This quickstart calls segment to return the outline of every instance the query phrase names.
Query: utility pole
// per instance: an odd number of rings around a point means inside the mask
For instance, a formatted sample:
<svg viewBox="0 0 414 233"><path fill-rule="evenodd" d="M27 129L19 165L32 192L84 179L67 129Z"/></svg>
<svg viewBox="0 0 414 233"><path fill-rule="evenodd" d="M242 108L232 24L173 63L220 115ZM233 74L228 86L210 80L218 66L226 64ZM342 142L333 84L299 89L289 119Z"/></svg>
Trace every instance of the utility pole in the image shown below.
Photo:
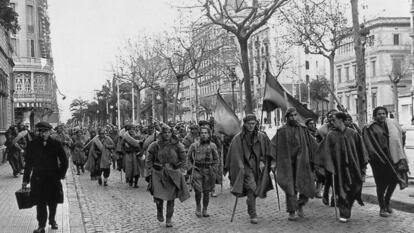
<svg viewBox="0 0 414 233"><path fill-rule="evenodd" d="M134 83L132 80L131 87L131 100L132 108L131 106L132 114L132 123L134 126L136 122L135 121L135 106L134 102L135 103L134 99L135 99L134 87Z"/></svg>
<svg viewBox="0 0 414 233"><path fill-rule="evenodd" d="M121 122L120 115L121 117L120 110L120 95L119 84L119 80L118 78L116 79L117 85L117 118L118 118L117 120L118 130L121 130Z"/></svg>

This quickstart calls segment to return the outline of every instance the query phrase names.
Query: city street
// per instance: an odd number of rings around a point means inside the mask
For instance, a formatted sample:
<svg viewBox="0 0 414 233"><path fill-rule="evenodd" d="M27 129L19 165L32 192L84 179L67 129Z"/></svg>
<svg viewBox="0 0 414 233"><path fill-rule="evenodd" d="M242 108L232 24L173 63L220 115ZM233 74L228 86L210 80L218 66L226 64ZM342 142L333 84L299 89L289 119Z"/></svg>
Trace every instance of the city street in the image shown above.
<svg viewBox="0 0 414 233"><path fill-rule="evenodd" d="M257 200L257 210L259 217L259 224L255 225L250 224L246 210L245 197L239 200L234 221L230 223L231 214L235 199L229 192L229 183L224 184L223 194L216 198L212 198L209 210L211 217L207 218L197 218L194 213L195 203L193 195L187 202L181 203L177 200L173 219L174 225L173 229L168 229L156 220L156 209L151 196L146 190L146 183L141 180L139 189L135 189L120 181L120 174L117 170L111 174L109 187L98 186L97 182L91 181L87 174L74 177L80 186L79 190L86 206L81 206L83 214L91 215L91 229L87 232L225 232L411 232L414 227L413 214L397 211L392 218L382 218L378 216L379 209L376 205L365 203L364 207L355 205L350 222L346 224L336 222L334 209L324 206L319 199L311 200L305 208L305 218L296 222L287 221L287 215L285 211L284 194L280 192L281 204L281 210L277 210L277 200L275 191L270 191L268 198Z"/></svg>

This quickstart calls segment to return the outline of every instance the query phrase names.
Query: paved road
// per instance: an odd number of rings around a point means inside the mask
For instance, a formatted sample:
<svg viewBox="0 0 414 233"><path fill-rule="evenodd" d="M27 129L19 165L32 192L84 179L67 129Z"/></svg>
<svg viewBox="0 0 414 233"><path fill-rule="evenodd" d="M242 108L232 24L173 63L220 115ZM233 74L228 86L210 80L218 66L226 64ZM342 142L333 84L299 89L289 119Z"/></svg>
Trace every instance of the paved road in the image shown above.
<svg viewBox="0 0 414 233"><path fill-rule="evenodd" d="M197 218L194 214L195 203L193 197L182 204L176 201L176 210L173 217L174 225L172 229L165 228L163 224L157 223L155 206L150 195L145 189L145 182L140 181L140 188L134 189L121 182L119 172L115 172L111 175L108 187L99 186L96 182L90 181L89 176L85 174L74 178L80 198L82 213L86 218L87 232L279 232L413 232L414 226L414 214L397 211L392 218L379 218L378 213L378 206L366 203L365 207L355 206L353 210L351 221L346 224L336 222L334 216L334 209L323 206L318 198L313 200L305 207L306 217L299 222L289 222L285 211L284 196L281 192L282 210L278 211L275 191L271 191L268 198L258 200L259 225L250 225L246 210L245 198L240 199L234 222L229 222L234 201L234 197L229 194L228 182L226 183L222 195L212 200L209 209L211 218Z"/></svg>

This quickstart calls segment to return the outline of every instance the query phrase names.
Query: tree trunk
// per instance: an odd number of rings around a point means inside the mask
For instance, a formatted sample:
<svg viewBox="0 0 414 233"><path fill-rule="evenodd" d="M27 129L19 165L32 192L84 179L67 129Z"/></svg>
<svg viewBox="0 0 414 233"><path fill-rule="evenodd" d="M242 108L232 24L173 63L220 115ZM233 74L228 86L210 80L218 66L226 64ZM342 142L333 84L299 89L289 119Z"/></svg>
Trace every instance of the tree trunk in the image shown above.
<svg viewBox="0 0 414 233"><path fill-rule="evenodd" d="M238 38L239 44L240 44L241 58L242 58L241 67L243 72L244 78L245 98L246 103L245 104L245 112L246 114L253 113L253 107L252 94L250 78L249 62L248 53L248 49L247 38ZM242 111L242 107L240 110Z"/></svg>
<svg viewBox="0 0 414 233"><path fill-rule="evenodd" d="M393 87L393 96L394 112L394 117L397 122L399 122L399 110L398 93L398 83L392 82L393 86L392 89Z"/></svg>
<svg viewBox="0 0 414 233"><path fill-rule="evenodd" d="M166 91L164 87L162 88L160 88L160 93L162 109L161 108L162 116L162 120L165 124L168 120L167 113L167 104ZM175 110L174 112L174 123L175 121Z"/></svg>
<svg viewBox="0 0 414 233"><path fill-rule="evenodd" d="M136 110L137 123L140 124L141 122L141 106L140 91L141 91L138 87L137 91L137 95Z"/></svg>
<svg viewBox="0 0 414 233"><path fill-rule="evenodd" d="M329 58L330 74L330 88L333 94L334 92L335 94L335 84L334 69L335 71L334 62L334 56L332 56ZM334 97L332 93L329 97L329 109L334 109L335 107L334 101Z"/></svg>
<svg viewBox="0 0 414 233"><path fill-rule="evenodd" d="M358 0L351 0L352 11L353 27L354 46L356 58L357 68L357 79L356 83L357 93L357 101L358 125L362 128L366 123L366 113L367 109L366 102L366 86L365 67L365 63L363 55L363 50L360 35L360 28L358 16Z"/></svg>
<svg viewBox="0 0 414 233"><path fill-rule="evenodd" d="M178 96L180 88L181 81L182 79L181 77L177 77L177 88L175 98L174 108L173 119L174 124L176 121L176 115L178 107Z"/></svg>
<svg viewBox="0 0 414 233"><path fill-rule="evenodd" d="M152 122L155 123L156 121L156 90L153 89L152 92Z"/></svg>
<svg viewBox="0 0 414 233"><path fill-rule="evenodd" d="M198 90L198 77L196 77L195 80L195 108L194 106L195 110L195 114L196 122L200 121L199 120L198 107L199 103Z"/></svg>

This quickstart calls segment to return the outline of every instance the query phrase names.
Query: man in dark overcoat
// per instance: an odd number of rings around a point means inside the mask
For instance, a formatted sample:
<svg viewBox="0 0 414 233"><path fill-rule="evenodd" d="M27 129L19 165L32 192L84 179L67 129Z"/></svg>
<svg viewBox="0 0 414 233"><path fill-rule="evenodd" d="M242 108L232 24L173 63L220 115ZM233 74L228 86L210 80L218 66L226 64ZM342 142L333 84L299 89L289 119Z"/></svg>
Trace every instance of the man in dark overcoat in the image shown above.
<svg viewBox="0 0 414 233"><path fill-rule="evenodd" d="M47 206L49 209L49 223L52 229L59 229L55 219L57 203L63 203L63 192L62 185L60 180L65 178L65 175L68 168L68 160L65 152L60 142L50 137L52 126L46 122L40 122L36 124L36 129L39 133L39 137L33 140L27 147L26 162L24 173L22 186L26 187L30 180L31 193L30 194L35 205L36 205L38 225L38 229L34 230L34 233L44 233L47 219Z"/></svg>
<svg viewBox="0 0 414 233"><path fill-rule="evenodd" d="M297 120L297 112L295 108L288 108L285 115L287 123L279 129L271 141L272 149L271 154L277 165L277 182L284 191L286 195L286 202L287 212L289 213L288 220L292 221L297 219L296 214L297 213L299 217L304 217L303 208L309 198L313 198L315 194L315 188L313 162L313 156L317 148L317 145L307 129L305 125L300 124Z"/></svg>
<svg viewBox="0 0 414 233"><path fill-rule="evenodd" d="M256 197L265 198L267 191L273 189L269 173L270 165L270 142L268 137L263 133L258 131L258 122L255 115L249 113L243 120L243 126L242 131L233 138L228 153L225 166L229 174L230 184L232 188L231 193L238 197L247 196L247 211L250 217L250 222L257 225L258 221L256 210Z"/></svg>

